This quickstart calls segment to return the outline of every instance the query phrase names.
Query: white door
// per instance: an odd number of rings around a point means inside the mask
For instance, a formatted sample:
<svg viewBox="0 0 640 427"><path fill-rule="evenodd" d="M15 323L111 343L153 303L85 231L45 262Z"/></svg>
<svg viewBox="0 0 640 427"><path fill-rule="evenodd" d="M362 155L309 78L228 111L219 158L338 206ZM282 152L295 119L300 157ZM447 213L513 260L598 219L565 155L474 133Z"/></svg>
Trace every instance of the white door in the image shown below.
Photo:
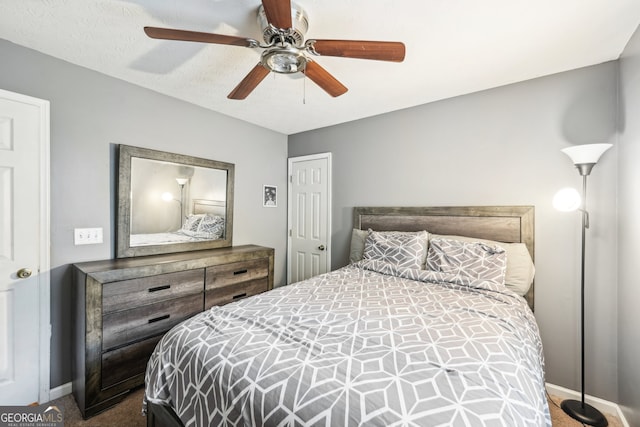
<svg viewBox="0 0 640 427"><path fill-rule="evenodd" d="M331 152L316 155L304 156L289 159L288 221L289 225L288 252L288 283L293 283L326 272L330 270L331 200Z"/></svg>
<svg viewBox="0 0 640 427"><path fill-rule="evenodd" d="M24 405L49 399L49 290L48 223L48 190L49 102L0 90L0 405Z"/></svg>

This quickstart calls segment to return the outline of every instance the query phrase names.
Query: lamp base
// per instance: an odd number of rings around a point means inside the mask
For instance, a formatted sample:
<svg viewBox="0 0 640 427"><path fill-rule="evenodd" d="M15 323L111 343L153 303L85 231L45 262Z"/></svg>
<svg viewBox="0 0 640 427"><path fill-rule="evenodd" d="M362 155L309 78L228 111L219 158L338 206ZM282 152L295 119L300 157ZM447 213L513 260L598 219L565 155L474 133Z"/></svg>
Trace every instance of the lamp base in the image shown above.
<svg viewBox="0 0 640 427"><path fill-rule="evenodd" d="M608 426L608 422L602 413L592 406L577 400L563 400L560 407L564 410L564 412L576 420L584 424L597 427L604 427Z"/></svg>

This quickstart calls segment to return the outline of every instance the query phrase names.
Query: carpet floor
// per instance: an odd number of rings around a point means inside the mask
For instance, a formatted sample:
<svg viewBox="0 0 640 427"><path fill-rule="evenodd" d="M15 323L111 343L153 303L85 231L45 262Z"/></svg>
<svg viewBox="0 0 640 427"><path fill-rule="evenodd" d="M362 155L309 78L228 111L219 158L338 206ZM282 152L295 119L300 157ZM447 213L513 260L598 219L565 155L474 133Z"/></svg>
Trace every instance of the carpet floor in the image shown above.
<svg viewBox="0 0 640 427"><path fill-rule="evenodd" d="M87 420L83 420L79 410L72 395L68 395L53 401L50 404L58 406L64 412L65 427L142 427L146 426L146 419L141 413L143 394L144 390L141 388L133 392L117 405ZM562 399L555 396L550 396L550 407L553 427L579 427L583 424L574 420L564 413L559 406ZM621 420L617 417L610 414L605 414L609 423L609 427L623 427Z"/></svg>

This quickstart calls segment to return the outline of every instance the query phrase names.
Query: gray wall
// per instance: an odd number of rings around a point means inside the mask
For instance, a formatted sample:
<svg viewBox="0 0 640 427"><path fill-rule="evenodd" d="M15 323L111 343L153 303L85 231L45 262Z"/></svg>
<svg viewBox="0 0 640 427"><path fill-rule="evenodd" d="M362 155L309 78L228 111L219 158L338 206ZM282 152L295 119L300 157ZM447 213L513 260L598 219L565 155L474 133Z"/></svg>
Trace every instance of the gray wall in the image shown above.
<svg viewBox="0 0 640 427"><path fill-rule="evenodd" d="M114 255L115 193L115 144L132 145L236 163L235 186L234 244L253 243L272 247L276 249L275 284L282 284L286 279L286 204L282 203L275 209L262 209L262 184L273 184L286 189L287 137L109 77L0 40L0 88L48 100L51 104L51 307L52 324L51 387L70 382L70 310L71 286L70 263L110 258ZM103 227L105 236L105 244L89 246L73 246L73 229L79 227Z"/></svg>
<svg viewBox="0 0 640 427"><path fill-rule="evenodd" d="M620 121L616 124L618 62L573 71L289 137L288 156L333 152L333 268L346 264L353 205L428 205L533 204L536 208L536 313L545 346L548 382L579 390L579 216L555 212L549 203L557 188L581 185L579 176L560 149L575 143L612 142L617 145L605 154L589 178L589 207L592 223L588 236L587 308L587 393L621 403L631 425L640 424L640 373L636 361L639 350L637 303L640 291L632 269L639 256L634 244L640 232L635 214L640 206L637 188L640 175L632 160L640 158L640 121L632 119L640 114L640 37L637 33L620 61ZM261 209L262 183L286 186L287 137L105 76L0 40L0 88L51 100L52 327L51 387L70 381L69 297L70 263L112 257L115 219L115 144L123 143L236 163L235 244L254 243L276 247L276 285L285 282L286 232L286 204L274 209ZM103 245L75 247L72 240L73 227L103 227L108 240ZM619 233L612 232L616 226L616 178L619 182ZM619 290L615 285L617 278L616 262L619 262ZM621 131L620 141L616 142L617 125Z"/></svg>
<svg viewBox="0 0 640 427"><path fill-rule="evenodd" d="M576 144L616 141L617 61L420 106L354 122L289 136L289 157L332 151L333 170L332 267L336 268L347 263L352 207L360 205L534 205L536 210L536 314L545 348L547 382L576 390L580 389L579 294L580 244L580 214L556 212L550 204L555 192L565 186L581 187L581 178L569 159L560 149ZM617 147L612 147L593 170L589 182L591 225L588 236L587 308L587 393L613 401L618 397L617 371L616 208Z"/></svg>
<svg viewBox="0 0 640 427"><path fill-rule="evenodd" d="M620 104L619 125L620 129L618 191L619 198L618 227L619 242L618 249L619 258L618 305L618 352L619 401L629 425L636 426L640 425L640 370L638 362L640 354L640 312L637 307L640 300L640 287L636 267L640 258L640 250L637 243L640 239L640 223L638 214L640 210L640 169L637 164L640 157L640 30L637 30L624 52L620 64Z"/></svg>

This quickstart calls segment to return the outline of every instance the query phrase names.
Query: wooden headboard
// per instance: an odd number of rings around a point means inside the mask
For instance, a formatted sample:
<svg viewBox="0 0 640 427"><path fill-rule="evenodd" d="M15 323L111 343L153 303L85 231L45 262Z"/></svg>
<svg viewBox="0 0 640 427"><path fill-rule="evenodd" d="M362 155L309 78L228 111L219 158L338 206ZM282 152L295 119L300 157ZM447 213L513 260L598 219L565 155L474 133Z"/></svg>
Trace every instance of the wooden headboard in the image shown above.
<svg viewBox="0 0 640 427"><path fill-rule="evenodd" d="M452 206L450 207L355 207L353 215L354 228L361 229L370 229L378 231L417 231L424 230L436 234L465 236L491 240L508 243L524 243L534 261L534 206ZM533 311L534 308L534 284L532 284L525 298Z"/></svg>

